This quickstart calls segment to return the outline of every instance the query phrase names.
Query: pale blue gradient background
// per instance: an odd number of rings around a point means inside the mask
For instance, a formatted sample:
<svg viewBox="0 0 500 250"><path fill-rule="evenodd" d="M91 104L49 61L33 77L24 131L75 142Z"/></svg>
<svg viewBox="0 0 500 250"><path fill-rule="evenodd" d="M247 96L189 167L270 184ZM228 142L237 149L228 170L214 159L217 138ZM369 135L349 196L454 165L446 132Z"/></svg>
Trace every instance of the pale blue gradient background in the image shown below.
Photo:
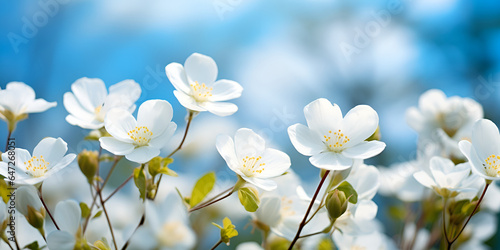
<svg viewBox="0 0 500 250"><path fill-rule="evenodd" d="M174 107L174 120L182 130L186 110L178 104L172 93L173 88L164 74L164 67L171 62L183 62L193 51L214 57L219 67L219 77L238 81L245 89L241 98L234 101L240 109L236 114L225 119L232 124L230 134L239 127L249 127L265 135L274 147L284 150L292 157L293 168L306 179L316 177L318 171L309 165L306 157L298 155L288 139L285 127L298 122L305 123L302 108L316 98L324 97L340 105L344 113L357 104L369 104L379 112L381 131L388 148L370 163L385 165L414 158L416 135L405 123L404 112L408 107L416 105L420 94L430 88L441 88L448 96L455 95L471 97L483 105L486 117L500 125L500 48L500 3L494 0L476 1L455 0L375 1L280 0L272 1L257 0L237 1L198 1L125 0L93 1L75 0L63 5L58 5L58 9L26 44L13 46L7 37L10 32L21 36L24 23L23 18L30 20L43 9L40 5L44 1L1 1L0 6L0 85L3 89L9 81L22 81L33 87L39 98L58 102L58 106L44 113L31 115L29 120L20 123L14 135L18 146L31 150L44 136L63 137L69 144L72 152L93 146L81 141L87 131L65 123L66 111L62 104L64 93L70 90L70 85L81 76L102 78L108 86L125 79L135 79L143 88L143 93L137 104L156 98L169 100ZM352 44L358 28L363 30L373 18L372 12L386 10L393 1L403 9L400 14L392 15L389 24L380 31L360 53L353 55L350 63L343 55L339 45L343 42ZM210 161L202 166L198 162L186 161L180 172L207 171L215 166L219 170L226 168L212 146ZM216 3L223 3L231 10L220 15L216 10ZM211 114L202 114L199 119L211 120ZM0 131L6 131L6 124L0 123ZM6 138L6 132L0 135L0 142Z"/></svg>

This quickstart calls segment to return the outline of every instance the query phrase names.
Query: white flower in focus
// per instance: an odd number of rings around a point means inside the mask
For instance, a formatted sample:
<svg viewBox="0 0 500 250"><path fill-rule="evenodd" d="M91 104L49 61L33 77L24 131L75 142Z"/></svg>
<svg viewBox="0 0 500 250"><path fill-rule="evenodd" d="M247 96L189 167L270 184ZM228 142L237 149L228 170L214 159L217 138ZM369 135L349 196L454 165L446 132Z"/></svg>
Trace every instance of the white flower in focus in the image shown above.
<svg viewBox="0 0 500 250"><path fill-rule="evenodd" d="M238 108L234 103L223 102L240 97L243 89L237 82L223 79L216 81L218 70L215 61L210 57L202 54L194 53L186 59L184 66L178 63L171 63L165 67L167 77L175 88L174 94L180 103L188 109L199 112L204 111L208 111L219 116L225 116L230 115L236 112Z"/></svg>
<svg viewBox="0 0 500 250"><path fill-rule="evenodd" d="M414 107L409 108L406 113L406 119L409 126L419 133L420 139L429 140L438 142L442 145L445 152L456 157L462 157L457 146L457 142L465 138L470 138L472 124L483 117L483 110L481 105L472 99L455 96L447 98L444 92L436 89L432 89L427 91L420 96L418 108Z"/></svg>
<svg viewBox="0 0 500 250"><path fill-rule="evenodd" d="M58 225L61 230L55 230L50 233L47 238L47 245L49 249L62 250L71 250L75 249L75 244L77 243L77 239L81 238L81 235L77 235L81 233L80 227L81 213L80 206L75 201L71 200L66 200L58 203L55 209L54 214L54 218Z"/></svg>
<svg viewBox="0 0 500 250"><path fill-rule="evenodd" d="M500 136L498 128L492 121L485 119L481 119L474 124L471 141L463 140L459 142L459 147L461 151L466 157L472 166L472 171L475 173L488 180L500 180Z"/></svg>
<svg viewBox="0 0 500 250"><path fill-rule="evenodd" d="M150 100L143 103L139 108L137 117L137 121L127 110L119 109L114 109L109 111L105 119L105 127L107 131L113 137L102 137L99 139L102 148L116 155L124 155L128 160L139 163L143 163L147 162L160 154L160 150L168 141L176 130L176 124L171 121L173 114L172 106L167 101L161 100Z"/></svg>
<svg viewBox="0 0 500 250"><path fill-rule="evenodd" d="M158 204L148 200L146 202L146 224L138 229L131 238L129 249L134 250L161 249L171 249L178 250L191 249L195 246L196 240L196 236L193 230L190 228L188 216L186 208L176 193L170 193L162 203Z"/></svg>
<svg viewBox="0 0 500 250"><path fill-rule="evenodd" d="M24 83L20 82L11 82L7 84L6 89L0 90L0 118L8 122L13 122L16 120L21 120L26 118L25 115L32 113L37 113L45 111L50 108L54 107L58 104L55 102L48 102L45 100L40 98L35 100L35 94L34 89Z"/></svg>
<svg viewBox="0 0 500 250"><path fill-rule="evenodd" d="M65 155L68 149L66 142L60 138L57 139L48 137L40 141L33 151L33 157L26 149L16 148L15 151L16 165L14 168L16 172L16 178L14 182L19 185L35 185L42 182L47 178L70 164L75 159L76 155L72 154ZM2 162L0 162L0 174L7 177L5 181L8 181L8 167L13 167L7 164L9 163L9 151L2 154Z"/></svg>
<svg viewBox="0 0 500 250"><path fill-rule="evenodd" d="M430 174L425 171L419 171L413 174L414 178L423 185L436 191L439 195L447 197L450 196L454 197L460 192L468 189L464 186L464 182L470 173L470 166L468 163L464 163L456 165L450 160L446 158L436 156L430 159Z"/></svg>
<svg viewBox="0 0 500 250"><path fill-rule="evenodd" d="M246 181L264 190L269 191L277 187L275 181L268 179L282 175L289 168L291 164L289 156L283 152L275 149L266 148L265 142L263 138L250 129L242 128L236 132L234 139L227 135L219 135L216 139L216 145L217 149L226 162L229 168Z"/></svg>
<svg viewBox="0 0 500 250"><path fill-rule="evenodd" d="M343 119L340 108L336 104L332 105L327 99L321 98L310 103L304 108L304 112L307 122L307 126L300 124L291 125L288 129L288 133L292 143L299 153L310 157L309 161L316 167L328 170L343 170L351 167L353 163L353 159L366 159L374 156L382 152L385 147L385 143L378 141L366 141L377 129L379 120L376 111L366 105L359 105L350 110Z"/></svg>
<svg viewBox="0 0 500 250"><path fill-rule="evenodd" d="M109 95L104 83L101 79L84 77L77 80L71 86L72 92L66 92L64 95L64 105L66 109L70 114L66 117L66 121L71 124L79 126L85 129L98 129L104 126L104 121L106 113L113 108L122 108L132 113L135 109L135 103L141 94L141 89L139 84L132 80L125 80L113 85L109 87Z"/></svg>

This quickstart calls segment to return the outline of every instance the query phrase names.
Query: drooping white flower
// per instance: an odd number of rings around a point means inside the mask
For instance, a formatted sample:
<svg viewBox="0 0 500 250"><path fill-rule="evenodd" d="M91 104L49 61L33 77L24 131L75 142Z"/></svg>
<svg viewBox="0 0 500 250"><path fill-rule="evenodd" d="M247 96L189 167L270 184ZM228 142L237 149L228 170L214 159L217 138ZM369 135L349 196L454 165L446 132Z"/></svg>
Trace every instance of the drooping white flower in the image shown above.
<svg viewBox="0 0 500 250"><path fill-rule="evenodd" d="M193 248L196 242L196 235L189 225L189 221L186 208L178 196L174 193L170 193L163 202L157 204L148 200L146 202L146 221L145 225L139 228L132 237L130 241L130 245L129 249L134 250L165 249L180 250Z"/></svg>
<svg viewBox="0 0 500 250"><path fill-rule="evenodd" d="M481 119L474 124L471 141L463 140L459 142L459 148L469 161L472 166L472 171L475 173L488 180L500 180L500 136L498 128L492 121L485 119Z"/></svg>
<svg viewBox="0 0 500 250"><path fill-rule="evenodd" d="M446 154L456 157L462 157L457 146L457 142L465 138L470 138L472 125L478 120L483 118L483 110L481 105L472 99L455 96L447 98L443 91L435 89L431 89L422 94L420 98L418 107L412 107L407 110L406 115L406 119L409 126L419 133L420 141L433 141L439 143Z"/></svg>
<svg viewBox="0 0 500 250"><path fill-rule="evenodd" d="M160 150L168 141L176 130L176 124L171 121L173 114L172 106L167 101L161 100L150 100L143 103L139 108L137 117L137 121L127 110L121 109L114 109L109 111L105 119L105 127L107 131L113 137L100 137L101 147L116 155L124 155L129 160L139 163L143 163L147 162L160 154Z"/></svg>
<svg viewBox="0 0 500 250"><path fill-rule="evenodd" d="M55 230L50 233L47 238L47 245L49 249L66 250L70 250L74 249L77 239L81 237L78 233L81 233L80 227L81 215L81 210L79 204L72 200L65 200L67 201L62 201L57 204L54 213L54 218L58 225L61 230Z"/></svg>
<svg viewBox="0 0 500 250"><path fill-rule="evenodd" d="M430 159L430 173L423 171L419 171L413 174L414 178L421 184L436 191L440 196L456 196L460 192L467 189L464 185L464 180L470 175L470 166L468 163L464 163L456 165L450 160L442 157L437 156Z"/></svg>
<svg viewBox="0 0 500 250"><path fill-rule="evenodd" d="M109 87L109 95L104 82L100 79L83 77L74 82L71 87L72 91L64 93L64 105L66 109L70 114L66 117L66 121L71 124L79 126L86 129L98 129L104 126L104 121L106 113L113 108L122 108L132 113L136 107L135 103L141 94L141 89L139 84L132 80L125 80L113 85Z"/></svg>
<svg viewBox="0 0 500 250"><path fill-rule="evenodd" d="M38 192L36 188L32 186L23 186L19 188L18 188L16 192L16 209L22 214L26 217L28 217L28 206L30 206L36 210L39 211L41 210L43 206L40 199L38 195Z"/></svg>
<svg viewBox="0 0 500 250"><path fill-rule="evenodd" d="M366 159L374 156L382 152L385 147L385 143L378 141L364 141L368 138L376 131L378 124L378 115L372 108L366 105L359 105L350 110L343 119L341 111L337 104L332 105L328 100L321 98L310 103L304 108L304 112L308 126L297 124L293 125L288 128L288 132L292 143L297 150L302 154L310 157L311 164L319 168L330 170L342 170L351 167L353 163L353 159Z"/></svg>
<svg viewBox="0 0 500 250"><path fill-rule="evenodd" d="M229 168L246 181L258 187L268 191L276 188L276 183L268 178L276 177L281 175L289 168L291 164L289 156L283 152L275 149L266 148L265 140L251 129L243 128L237 131L233 140L229 135L219 135L216 139L216 145L217 149L226 162Z"/></svg>
<svg viewBox="0 0 500 250"><path fill-rule="evenodd" d="M48 102L45 100L40 98L35 100L35 94L34 89L24 83L20 82L11 82L7 84L6 89L0 90L0 118L8 122L9 122L9 119L23 119L27 117L23 117L30 113L37 113L45 111L50 108L54 107L58 104L55 102Z"/></svg>
<svg viewBox="0 0 500 250"><path fill-rule="evenodd" d="M204 111L208 111L219 116L225 116L230 115L236 112L238 108L235 104L224 102L226 101L240 97L243 89L237 82L229 80L223 79L216 81L218 70L215 61L210 57L202 54L194 53L186 59L184 66L178 63L171 63L165 67L167 77L175 88L174 94L180 103L188 109L199 112Z"/></svg>
<svg viewBox="0 0 500 250"><path fill-rule="evenodd" d="M15 170L15 178L14 182L19 185L35 185L42 182L47 178L70 164L75 159L76 155L74 154L69 154L65 155L68 149L66 142L60 138L53 138L47 137L40 141L33 151L33 157L26 149L16 148L15 153L16 164L14 168ZM2 154L2 162L0 162L0 174L6 177L6 181L8 181L8 169L13 166L9 163L9 151Z"/></svg>

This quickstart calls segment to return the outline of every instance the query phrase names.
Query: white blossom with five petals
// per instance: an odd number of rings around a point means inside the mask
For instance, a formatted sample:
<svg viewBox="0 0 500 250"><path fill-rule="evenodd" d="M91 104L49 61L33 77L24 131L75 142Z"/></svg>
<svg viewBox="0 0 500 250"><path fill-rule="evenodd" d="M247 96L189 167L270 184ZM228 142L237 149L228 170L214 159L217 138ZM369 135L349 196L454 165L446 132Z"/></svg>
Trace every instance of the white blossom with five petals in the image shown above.
<svg viewBox="0 0 500 250"><path fill-rule="evenodd" d="M265 140L251 129L241 128L236 133L234 139L227 135L219 135L216 139L216 146L218 151L227 163L228 167L246 181L254 185L267 191L275 189L277 185L274 181L269 179L281 175L289 168L291 164L289 156L283 152L275 149L266 148Z"/></svg>
<svg viewBox="0 0 500 250"><path fill-rule="evenodd" d="M136 109L135 103L141 94L141 89L139 84L132 80L125 80L113 85L109 87L109 95L104 82L100 79L83 77L74 82L71 87L72 91L64 94L64 105L66 109L70 114L66 117L66 121L71 124L79 126L85 129L98 129L104 126L104 119L107 112L114 108L122 108L132 112Z"/></svg>
<svg viewBox="0 0 500 250"><path fill-rule="evenodd" d="M105 125L106 131L113 137L102 137L99 139L101 147L116 155L124 155L128 160L139 163L143 163L147 162L160 154L160 150L169 140L178 126L171 121L173 114L172 106L167 101L161 100L150 100L145 102L140 106L138 111L137 120L126 110L117 108L109 111L105 119Z"/></svg>
<svg viewBox="0 0 500 250"><path fill-rule="evenodd" d="M359 105L350 110L343 119L340 108L336 104L332 105L327 99L321 98L310 103L304 108L304 112L307 122L307 126L300 124L291 125L288 129L288 133L292 143L297 150L302 154L310 157L310 163L316 167L328 170L343 170L351 167L353 163L353 159L366 159L374 156L382 152L385 147L385 143L378 141L364 141L368 138L377 130L379 118L376 111L366 105Z"/></svg>
<svg viewBox="0 0 500 250"><path fill-rule="evenodd" d="M188 109L197 112L208 111L219 116L225 116L230 115L236 112L238 108L235 104L226 102L225 101L240 97L243 89L237 82L229 80L223 79L216 81L218 70L216 63L210 56L194 53L187 58L183 66L178 63L171 63L165 67L167 77L175 88L174 94L180 103Z"/></svg>

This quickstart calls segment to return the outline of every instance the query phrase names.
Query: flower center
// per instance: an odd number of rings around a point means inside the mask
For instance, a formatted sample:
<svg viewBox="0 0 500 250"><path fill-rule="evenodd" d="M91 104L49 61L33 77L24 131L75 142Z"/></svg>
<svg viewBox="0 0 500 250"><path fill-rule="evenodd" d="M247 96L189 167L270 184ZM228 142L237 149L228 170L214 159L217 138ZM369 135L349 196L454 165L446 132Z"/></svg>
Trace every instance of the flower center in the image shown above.
<svg viewBox="0 0 500 250"><path fill-rule="evenodd" d="M351 140L339 129L339 130L332 133L331 129L326 136L324 134L325 143L330 151L337 152L341 152L344 148L345 144Z"/></svg>
<svg viewBox="0 0 500 250"><path fill-rule="evenodd" d="M188 233L188 229L184 224L179 221L174 221L172 222L168 222L163 225L158 235L157 236L159 241L162 246L172 247L176 245L178 243L183 241L186 237Z"/></svg>
<svg viewBox="0 0 500 250"><path fill-rule="evenodd" d="M192 92L192 95L195 100L199 102L203 102L208 100L208 98L212 96L212 92L213 88L211 86L210 88L205 85L205 83L199 84L196 80L194 84L190 84Z"/></svg>
<svg viewBox="0 0 500 250"><path fill-rule="evenodd" d="M27 173L31 175L32 177L36 178L44 176L47 171L47 167L49 164L49 162L46 162L43 158L43 156L40 156L40 158L34 156L27 162L23 162L26 167Z"/></svg>
<svg viewBox="0 0 500 250"><path fill-rule="evenodd" d="M500 174L500 156L492 155L485 160L486 164L483 164L485 171L488 176L494 177L498 177Z"/></svg>
<svg viewBox="0 0 500 250"><path fill-rule="evenodd" d="M263 172L264 170L265 163L259 163L262 158L261 156L256 157L258 158L252 157L246 156L246 157L242 159L243 165L240 170L244 174L248 177L252 177Z"/></svg>
<svg viewBox="0 0 500 250"><path fill-rule="evenodd" d="M94 111L95 117L98 121L103 122L104 122L104 118L105 116L104 112L101 112L103 106L100 106L96 107Z"/></svg>
<svg viewBox="0 0 500 250"><path fill-rule="evenodd" d="M293 200L290 199L285 196L284 196L282 197L281 198L281 208L280 213L283 218L295 215L296 213L293 209Z"/></svg>
<svg viewBox="0 0 500 250"><path fill-rule="evenodd" d="M131 137L130 138L134 140L134 144L137 146L142 146L149 145L147 144L151 141L151 137L153 136L153 133L145 126L137 127L136 125L135 129L130 130L127 134Z"/></svg>

